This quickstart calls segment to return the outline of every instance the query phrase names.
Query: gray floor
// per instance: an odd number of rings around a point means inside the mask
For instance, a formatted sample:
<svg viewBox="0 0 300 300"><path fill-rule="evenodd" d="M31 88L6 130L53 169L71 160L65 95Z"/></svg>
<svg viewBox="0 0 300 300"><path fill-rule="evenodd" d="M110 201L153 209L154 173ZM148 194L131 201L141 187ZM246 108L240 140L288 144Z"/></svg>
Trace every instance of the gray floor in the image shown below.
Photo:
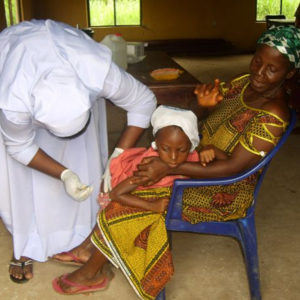
<svg viewBox="0 0 300 300"><path fill-rule="evenodd" d="M299 271L300 261L300 213L299 196L300 190L298 165L300 165L300 136L292 135L274 159L267 174L260 192L256 215L261 282L261 289L264 300L295 300L300 299ZM185 233L174 233L173 238L173 254L175 266L175 275L167 286L167 300L246 300L250 299L246 273L242 255L238 244L233 238ZM73 270L73 267L63 266L52 262L40 263L35 263L34 278L23 286L10 282L7 270L12 249L11 237L0 223L0 236L1 240L0 255L0 299L36 300L34 299L57 300L69 298L56 294L51 287L51 280L58 275ZM211 81L218 75L221 80L226 80L238 73L246 72L250 56L242 56L194 58L175 58L178 62L200 80L204 82ZM115 270L116 277L106 291L92 294L88 298L84 295L72 296L76 299L101 299L109 300L116 299L129 300L137 298L120 271ZM110 146L113 147L124 121L124 115L109 105ZM140 143L142 145L149 141L150 133L146 132ZM117 113L121 115L119 124L110 121L116 120Z"/></svg>

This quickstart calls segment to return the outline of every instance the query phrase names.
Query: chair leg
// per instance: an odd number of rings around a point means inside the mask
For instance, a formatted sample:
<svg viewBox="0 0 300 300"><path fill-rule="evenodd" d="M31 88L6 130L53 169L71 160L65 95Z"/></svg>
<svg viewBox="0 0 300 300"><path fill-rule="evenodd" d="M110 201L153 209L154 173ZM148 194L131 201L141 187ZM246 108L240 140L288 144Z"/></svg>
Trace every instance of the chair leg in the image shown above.
<svg viewBox="0 0 300 300"><path fill-rule="evenodd" d="M261 300L260 283L259 267L258 258L257 245L256 230L255 225L254 216L249 218L240 220L239 222L239 227L241 234L242 239L241 241L245 260L246 264L248 278L251 296L251 300Z"/></svg>
<svg viewBox="0 0 300 300"><path fill-rule="evenodd" d="M165 289L163 289L156 298L155 300L165 300L166 299L165 296Z"/></svg>

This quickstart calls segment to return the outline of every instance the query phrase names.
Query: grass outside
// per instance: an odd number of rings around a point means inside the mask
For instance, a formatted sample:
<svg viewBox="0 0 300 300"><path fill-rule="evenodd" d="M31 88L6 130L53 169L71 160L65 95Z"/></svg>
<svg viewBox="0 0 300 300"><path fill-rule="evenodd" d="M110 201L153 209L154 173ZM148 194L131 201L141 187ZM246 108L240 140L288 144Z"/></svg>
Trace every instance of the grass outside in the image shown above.
<svg viewBox="0 0 300 300"><path fill-rule="evenodd" d="M257 21L264 21L266 15L277 15L281 14L285 15L287 19L293 19L297 8L299 4L299 0L282 0L282 11L280 14L280 0L257 0Z"/></svg>
<svg viewBox="0 0 300 300"><path fill-rule="evenodd" d="M16 0L4 0L5 11L5 15L6 21L7 26L11 26L12 25L17 24L17 12L16 14L17 9Z"/></svg>
<svg viewBox="0 0 300 300"><path fill-rule="evenodd" d="M98 26L133 25L140 25L140 0L89 0L90 26Z"/></svg>

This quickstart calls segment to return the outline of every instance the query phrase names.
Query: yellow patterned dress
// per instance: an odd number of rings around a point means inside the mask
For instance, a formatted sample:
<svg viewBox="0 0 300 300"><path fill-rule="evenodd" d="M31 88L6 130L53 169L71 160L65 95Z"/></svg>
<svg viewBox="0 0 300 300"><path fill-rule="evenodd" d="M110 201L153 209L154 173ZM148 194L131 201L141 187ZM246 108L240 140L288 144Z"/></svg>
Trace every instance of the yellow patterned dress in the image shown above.
<svg viewBox="0 0 300 300"><path fill-rule="evenodd" d="M173 262L165 226L165 215L123 205L113 201L104 209L100 213L98 219L98 226L101 233L93 232L92 241L98 250L102 252L116 268L120 268L134 290L141 299L154 300L159 293L170 279L174 272ZM150 198L170 197L171 191L171 187L166 188L152 189L133 192L138 196L144 198Z"/></svg>
<svg viewBox="0 0 300 300"><path fill-rule="evenodd" d="M99 231L94 231L91 239L96 248L109 259L109 260L115 267L120 268L135 291L141 299L154 300L159 293L170 279L174 271L165 223L165 213L157 213L143 209L123 205L115 201L111 201L106 208L99 213L97 221ZM133 148L126 150L119 156L111 162L112 183L113 187L118 183L131 176L136 167L144 157L153 156L158 156L158 152L151 148L147 150L143 148ZM149 201L160 198L170 198L174 179L183 178L183 176L166 176L151 187L138 187L132 194ZM187 161L199 161L198 152L194 151L188 155Z"/></svg>
<svg viewBox="0 0 300 300"><path fill-rule="evenodd" d="M273 126L286 129L287 123L274 114L263 110L251 108L244 103L243 98L244 92L249 83L249 75L245 75L235 79L231 83L231 88L225 91L223 100L209 117L202 123L202 137L200 147L211 144L226 152L229 157L235 147L239 142L245 149L263 157L265 153L256 149L253 143L254 137L270 142L276 145L279 139L272 134L268 128ZM213 186L194 188L189 188L184 191L183 202L183 219L193 224L205 221L226 221L246 216L246 210L252 205L254 188L260 172L240 182L227 186Z"/></svg>

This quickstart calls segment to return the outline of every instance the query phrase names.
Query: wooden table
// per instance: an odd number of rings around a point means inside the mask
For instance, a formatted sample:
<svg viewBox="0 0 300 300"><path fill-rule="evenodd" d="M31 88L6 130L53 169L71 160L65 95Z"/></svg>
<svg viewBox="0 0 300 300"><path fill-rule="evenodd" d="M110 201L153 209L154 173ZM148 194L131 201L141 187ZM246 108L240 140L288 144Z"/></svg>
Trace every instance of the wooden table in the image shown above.
<svg viewBox="0 0 300 300"><path fill-rule="evenodd" d="M195 109L197 104L196 97L193 92L199 81L183 68L164 52L156 51L149 51L145 53L146 57L141 62L130 64L128 64L127 72L150 88L156 96L159 104L171 105L183 108ZM178 79L172 80L155 80L150 75L151 71L159 68L177 68L184 71L179 77Z"/></svg>

